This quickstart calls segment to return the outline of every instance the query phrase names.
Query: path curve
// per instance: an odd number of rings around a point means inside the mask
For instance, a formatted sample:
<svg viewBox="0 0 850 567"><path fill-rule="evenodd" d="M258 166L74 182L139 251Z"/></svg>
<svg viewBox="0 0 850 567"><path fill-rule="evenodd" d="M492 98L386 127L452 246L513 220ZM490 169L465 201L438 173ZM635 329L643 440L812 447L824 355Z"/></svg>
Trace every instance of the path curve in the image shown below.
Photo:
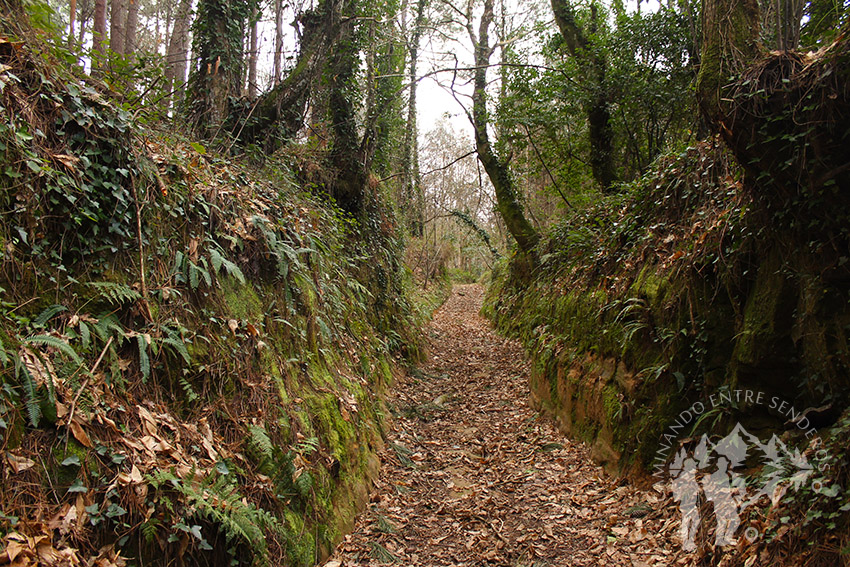
<svg viewBox="0 0 850 567"><path fill-rule="evenodd" d="M551 422L529 406L528 365L519 343L499 337L479 314L484 290L478 285L458 286L427 328L431 355L429 362L398 382L388 403L395 417L382 458L383 467L368 509L359 516L354 532L346 536L326 566L408 565L431 566L647 566L678 564L672 541L678 524L653 490L641 491L622 480L611 478L590 460L587 448L564 437Z"/></svg>

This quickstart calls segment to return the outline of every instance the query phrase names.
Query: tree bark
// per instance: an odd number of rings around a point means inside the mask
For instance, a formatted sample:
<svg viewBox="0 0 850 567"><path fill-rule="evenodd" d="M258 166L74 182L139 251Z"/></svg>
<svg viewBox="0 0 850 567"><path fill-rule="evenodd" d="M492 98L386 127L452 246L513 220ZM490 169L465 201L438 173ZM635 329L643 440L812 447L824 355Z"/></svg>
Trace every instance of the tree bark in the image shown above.
<svg viewBox="0 0 850 567"><path fill-rule="evenodd" d="M850 56L850 26L846 26L836 42L813 57L793 52L763 53L758 38L759 14L756 0L708 0L704 10L702 66L697 81L697 94L701 109L708 123L726 142L745 171L745 185L773 215L773 227L805 232L807 241L837 242L847 236L843 211L850 210L850 197L838 188L850 186L850 161L847 157L847 133L850 128L850 74L846 62Z"/></svg>
<svg viewBox="0 0 850 567"><path fill-rule="evenodd" d="M236 117L239 141L243 144L257 143L263 145L267 151L272 152L283 139L289 138L299 131L303 125L306 108L312 89L326 63L331 45L335 42L340 32L340 19L333 0L326 0L314 11L304 13L300 18L302 28L298 59L292 71L270 91L260 96L251 116Z"/></svg>
<svg viewBox="0 0 850 567"><path fill-rule="evenodd" d="M282 16L283 10L282 0L275 0L274 7L275 34L273 60L273 86L277 86L281 80L282 72L283 28Z"/></svg>
<svg viewBox="0 0 850 567"><path fill-rule="evenodd" d="M364 195L367 181L368 161L361 153L361 141L358 134L356 103L354 97L358 94L355 86L357 72L360 65L360 55L352 23L344 24L329 60L326 75L330 83L329 103L333 138L330 160L333 177L331 193L339 206L356 217L363 211L365 202Z"/></svg>
<svg viewBox="0 0 850 567"><path fill-rule="evenodd" d="M416 14L410 37L408 73L409 91L406 126L403 142L402 169L402 209L409 212L406 216L408 230L412 236L422 236L424 228L424 199L422 193L418 154L417 95L418 79L417 72L418 56L427 0L418 0L416 4Z"/></svg>
<svg viewBox="0 0 850 567"><path fill-rule="evenodd" d="M93 68L99 67L105 63L106 43L106 0L95 0L93 27L93 48L97 55L92 64Z"/></svg>
<svg viewBox="0 0 850 567"><path fill-rule="evenodd" d="M75 39L75 27L77 15L77 0L70 0L69 7L69 25L68 42L68 46L71 47Z"/></svg>
<svg viewBox="0 0 850 567"><path fill-rule="evenodd" d="M111 0L110 27L109 47L113 57L124 54L124 50L126 10L126 0Z"/></svg>
<svg viewBox="0 0 850 567"><path fill-rule="evenodd" d="M138 17L140 0L127 0L128 4L127 9L127 14L125 28L125 37L123 46L125 55L131 55L135 54L137 47L137 39Z"/></svg>
<svg viewBox="0 0 850 567"><path fill-rule="evenodd" d="M252 100L256 98L257 94L257 70L258 48L258 29L260 13L260 8L256 6L252 18L250 39L249 42L248 67L248 81L247 90L248 98Z"/></svg>
<svg viewBox="0 0 850 567"><path fill-rule="evenodd" d="M182 95L184 88L188 60L189 30L191 22L191 0L180 0L175 16L171 34L168 43L167 49L165 74L168 90L173 93L169 98L169 103L175 94Z"/></svg>
<svg viewBox="0 0 850 567"><path fill-rule="evenodd" d="M696 83L697 94L701 110L709 123L719 128L729 110L730 102L721 94L725 86L729 84L732 77L739 74L756 59L760 52L759 37L759 12L757 0L705 0L703 8L703 38L701 54L701 64Z"/></svg>
<svg viewBox="0 0 850 567"><path fill-rule="evenodd" d="M513 178L507 164L497 156L491 145L488 132L489 122L486 94L487 79L486 74L493 48L489 43L489 28L494 18L493 0L485 0L478 31L477 39L471 25L468 30L475 51L475 63L472 119L477 155L495 189L497 208L508 230L516 241L521 252L528 256L533 256L533 250L539 240L539 235L527 219L517 198L517 194Z"/></svg>
<svg viewBox="0 0 850 567"><path fill-rule="evenodd" d="M617 180L613 146L614 138L610 112L610 94L606 79L608 64L607 59L592 44L587 33L577 23L573 9L568 0L551 0L554 16L569 53L588 72L590 79L589 85L590 95L588 101L584 105L587 116L590 147L590 163L593 176L604 191L610 191ZM598 16L595 6L592 6L592 24L595 29Z"/></svg>
<svg viewBox="0 0 850 567"><path fill-rule="evenodd" d="M194 50L198 63L190 75L190 94L192 105L189 117L205 136L216 135L229 115L230 97L241 97L244 78L244 42L251 6L249 0L200 0L194 31Z"/></svg>

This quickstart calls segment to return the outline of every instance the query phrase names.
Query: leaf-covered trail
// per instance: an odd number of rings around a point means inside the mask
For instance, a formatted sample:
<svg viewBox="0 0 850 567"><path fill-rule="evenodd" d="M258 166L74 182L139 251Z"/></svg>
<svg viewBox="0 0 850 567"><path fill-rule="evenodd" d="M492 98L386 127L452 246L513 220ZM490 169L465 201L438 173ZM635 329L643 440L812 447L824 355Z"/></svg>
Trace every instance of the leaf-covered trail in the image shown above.
<svg viewBox="0 0 850 567"><path fill-rule="evenodd" d="M542 418L528 405L527 366L520 344L500 338L479 315L483 291L479 286L456 286L451 298L436 314L428 330L432 354L427 364L397 385L389 403L396 414L384 454L382 471L369 508L361 514L353 533L344 538L328 565L376 565L394 562L405 565L462 566L496 565L527 566L667 565L678 563L672 538L679 525L657 493L641 491L623 481L609 477L590 461L586 446L566 439L549 419Z"/></svg>

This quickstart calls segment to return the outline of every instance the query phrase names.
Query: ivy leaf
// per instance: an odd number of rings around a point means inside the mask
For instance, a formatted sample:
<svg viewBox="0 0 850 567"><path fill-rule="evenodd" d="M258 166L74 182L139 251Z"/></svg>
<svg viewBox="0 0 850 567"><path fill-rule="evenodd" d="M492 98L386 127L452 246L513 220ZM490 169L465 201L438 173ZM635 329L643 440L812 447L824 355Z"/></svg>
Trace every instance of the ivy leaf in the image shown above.
<svg viewBox="0 0 850 567"><path fill-rule="evenodd" d="M61 462L61 466L73 466L80 467L81 463L80 458L76 455L71 455L65 459Z"/></svg>
<svg viewBox="0 0 850 567"><path fill-rule="evenodd" d="M76 479L72 484L67 490L68 493L88 493L88 488L81 483L80 479Z"/></svg>

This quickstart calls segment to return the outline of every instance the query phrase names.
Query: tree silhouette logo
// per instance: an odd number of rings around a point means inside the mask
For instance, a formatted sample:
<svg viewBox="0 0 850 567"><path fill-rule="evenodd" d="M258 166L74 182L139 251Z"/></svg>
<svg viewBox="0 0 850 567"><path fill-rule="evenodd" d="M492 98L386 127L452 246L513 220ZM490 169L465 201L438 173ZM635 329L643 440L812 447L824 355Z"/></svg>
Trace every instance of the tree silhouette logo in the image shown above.
<svg viewBox="0 0 850 567"><path fill-rule="evenodd" d="M683 547L687 552L696 549L698 529L707 518L701 517L707 503L712 505L715 520L714 543L717 548L736 544L741 534L750 542L761 536L755 528L742 525L742 512L762 499L767 499L774 505L790 490L798 490L810 480L815 468L800 450L789 447L774 433L767 442L748 432L740 422L727 434L714 442L718 435L704 434L697 438L690 438L687 447L679 442L676 434L682 432L685 425L699 422L699 416L705 412L708 404L698 402L680 414L675 422L663 436L658 461L663 457L664 466L656 466L657 472L664 472L681 513L680 535ZM814 432L804 414L796 412L792 405L749 391L752 401L758 400L790 411L779 414L793 418L787 421L803 432L806 438L813 441ZM745 471L760 471L755 475L746 475Z"/></svg>

